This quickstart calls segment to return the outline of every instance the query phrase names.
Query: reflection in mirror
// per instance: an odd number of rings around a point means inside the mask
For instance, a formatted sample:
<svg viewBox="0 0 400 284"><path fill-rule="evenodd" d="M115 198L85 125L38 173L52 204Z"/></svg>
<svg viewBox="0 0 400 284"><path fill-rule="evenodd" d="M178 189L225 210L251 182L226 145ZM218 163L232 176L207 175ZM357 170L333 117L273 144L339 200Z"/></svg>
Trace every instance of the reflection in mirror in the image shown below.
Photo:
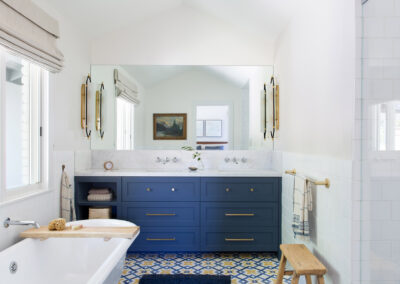
<svg viewBox="0 0 400 284"><path fill-rule="evenodd" d="M400 101L391 101L383 103L374 105L372 109L373 113L373 133L374 149L377 151L400 151Z"/></svg>
<svg viewBox="0 0 400 284"><path fill-rule="evenodd" d="M102 149L125 150L160 149L179 150L183 146L190 146L195 149L204 150L241 150L262 148L268 151L272 144L270 140L264 140L263 136L264 126L263 108L264 98L263 91L264 83L268 84L273 73L273 66L143 66L121 65L92 65L91 72L94 89L99 89L100 84L104 82L102 111L104 136L102 140L98 132L92 137L91 146L93 150ZM172 114L177 114L186 117L186 122L173 120ZM169 115L171 119L166 120L161 118ZM155 114L158 118L159 122L154 121ZM267 112L272 114L272 109Z"/></svg>

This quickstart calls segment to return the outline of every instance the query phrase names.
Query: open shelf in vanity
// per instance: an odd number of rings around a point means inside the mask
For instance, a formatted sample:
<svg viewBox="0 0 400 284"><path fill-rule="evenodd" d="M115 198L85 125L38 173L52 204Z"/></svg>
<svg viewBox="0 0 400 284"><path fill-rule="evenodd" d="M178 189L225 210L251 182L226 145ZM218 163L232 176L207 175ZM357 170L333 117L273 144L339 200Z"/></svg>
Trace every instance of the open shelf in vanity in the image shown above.
<svg viewBox="0 0 400 284"><path fill-rule="evenodd" d="M128 251L253 251L278 252L281 239L281 177L173 177L139 176L105 177L97 176L76 176L75 181L75 189L78 220L88 218L87 207L101 205L112 206L113 210L112 218L130 221L141 227L141 233ZM116 197L110 202L98 202L83 200L88 190L92 187L102 188L107 185L112 187Z"/></svg>

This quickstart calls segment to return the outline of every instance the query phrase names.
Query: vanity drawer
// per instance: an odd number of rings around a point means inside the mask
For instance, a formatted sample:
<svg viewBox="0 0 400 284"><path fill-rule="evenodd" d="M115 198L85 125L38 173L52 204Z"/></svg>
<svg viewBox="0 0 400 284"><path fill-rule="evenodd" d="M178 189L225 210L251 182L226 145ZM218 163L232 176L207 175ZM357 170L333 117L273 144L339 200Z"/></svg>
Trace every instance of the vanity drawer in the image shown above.
<svg viewBox="0 0 400 284"><path fill-rule="evenodd" d="M278 204L276 203L261 203L257 202L249 203L242 203L222 202L218 203L214 202L204 202L201 206L201 225L207 227L232 226L278 226L279 220L278 211L279 213Z"/></svg>
<svg viewBox="0 0 400 284"><path fill-rule="evenodd" d="M223 227L212 230L202 230L201 243L201 247L202 251L277 251L278 247L278 227L274 227L254 228L250 230L247 228L237 228Z"/></svg>
<svg viewBox="0 0 400 284"><path fill-rule="evenodd" d="M131 177L122 179L122 201L198 201L200 197L200 178L163 178L159 177L153 178L142 178Z"/></svg>
<svg viewBox="0 0 400 284"><path fill-rule="evenodd" d="M132 222L140 226L163 226L161 227L170 226L199 226L200 222L200 202L130 202L128 203L124 203L123 208L124 219Z"/></svg>
<svg viewBox="0 0 400 284"><path fill-rule="evenodd" d="M201 197L202 201L239 201L270 202L279 201L281 178L203 178L201 185Z"/></svg>
<svg viewBox="0 0 400 284"><path fill-rule="evenodd" d="M129 251L157 251L161 252L166 251L198 251L200 247L200 231L198 227L170 227L166 228L160 227L141 227L141 231L139 235L130 248Z"/></svg>

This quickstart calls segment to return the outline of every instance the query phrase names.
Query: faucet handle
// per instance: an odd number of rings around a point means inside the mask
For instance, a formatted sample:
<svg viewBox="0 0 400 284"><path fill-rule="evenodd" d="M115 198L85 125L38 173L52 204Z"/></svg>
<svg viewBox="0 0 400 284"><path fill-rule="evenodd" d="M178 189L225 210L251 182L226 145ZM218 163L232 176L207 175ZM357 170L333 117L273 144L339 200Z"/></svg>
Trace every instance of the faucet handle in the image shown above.
<svg viewBox="0 0 400 284"><path fill-rule="evenodd" d="M233 163L238 164L238 160L235 156L232 160Z"/></svg>
<svg viewBox="0 0 400 284"><path fill-rule="evenodd" d="M172 163L177 163L178 162L178 158L177 157L173 157L172 161L174 162Z"/></svg>
<svg viewBox="0 0 400 284"><path fill-rule="evenodd" d="M247 158L243 157L242 156L241 161L242 163L246 163L247 162Z"/></svg>
<svg viewBox="0 0 400 284"><path fill-rule="evenodd" d="M161 163L162 161L163 160L159 157L156 158L156 163Z"/></svg>
<svg viewBox="0 0 400 284"><path fill-rule="evenodd" d="M224 159L225 163L229 163L230 162L230 158L228 157L227 157Z"/></svg>

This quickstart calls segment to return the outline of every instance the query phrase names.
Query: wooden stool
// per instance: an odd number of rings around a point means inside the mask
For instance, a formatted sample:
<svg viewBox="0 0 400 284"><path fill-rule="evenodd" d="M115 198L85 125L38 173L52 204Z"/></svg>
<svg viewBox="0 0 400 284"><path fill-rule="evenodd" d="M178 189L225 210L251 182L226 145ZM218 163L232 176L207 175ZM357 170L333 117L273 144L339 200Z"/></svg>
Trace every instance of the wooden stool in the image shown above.
<svg viewBox="0 0 400 284"><path fill-rule="evenodd" d="M324 284L324 276L327 271L326 267L309 251L305 245L301 244L283 244L279 246L282 252L282 253L276 284L282 284L284 275L292 275L292 284L298 284L300 276L305 276L307 284L312 284L311 275L317 276L318 284ZM285 271L286 261L290 263L294 270L295 271Z"/></svg>

